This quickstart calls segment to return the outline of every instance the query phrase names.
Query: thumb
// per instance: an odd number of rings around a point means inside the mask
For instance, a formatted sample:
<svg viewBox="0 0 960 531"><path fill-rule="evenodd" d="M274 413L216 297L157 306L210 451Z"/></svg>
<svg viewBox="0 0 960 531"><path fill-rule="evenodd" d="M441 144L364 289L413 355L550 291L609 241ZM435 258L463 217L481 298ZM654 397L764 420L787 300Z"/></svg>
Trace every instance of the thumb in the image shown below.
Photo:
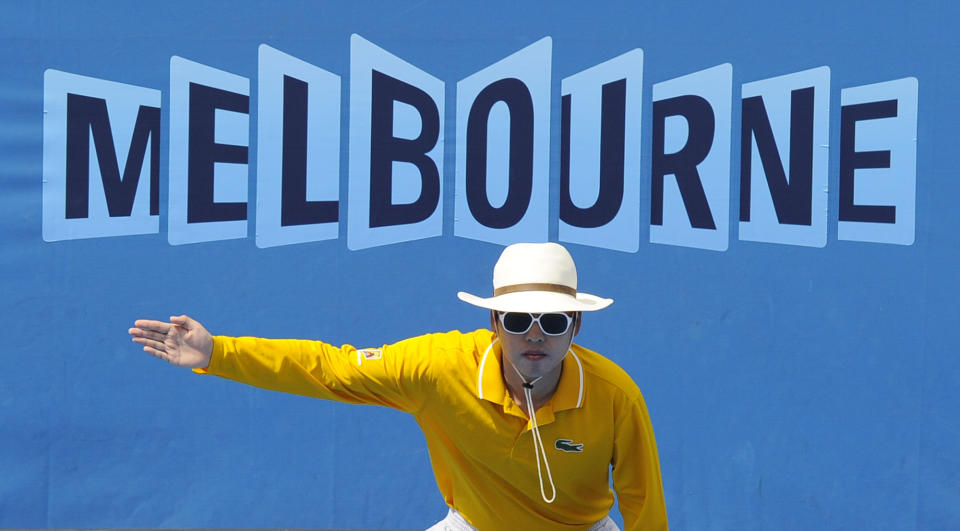
<svg viewBox="0 0 960 531"><path fill-rule="evenodd" d="M183 328L188 331L196 328L198 323L187 315L180 315L178 316L171 316L170 319L171 322Z"/></svg>

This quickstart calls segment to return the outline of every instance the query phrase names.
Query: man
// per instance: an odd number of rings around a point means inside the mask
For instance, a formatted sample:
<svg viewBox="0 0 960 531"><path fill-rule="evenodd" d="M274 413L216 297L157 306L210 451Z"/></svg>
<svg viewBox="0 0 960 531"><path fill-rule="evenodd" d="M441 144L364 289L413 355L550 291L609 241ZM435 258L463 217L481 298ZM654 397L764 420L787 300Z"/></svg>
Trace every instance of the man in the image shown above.
<svg viewBox="0 0 960 531"><path fill-rule="evenodd" d="M577 291L577 275L573 259L561 245L547 244L514 244L505 248L493 271L494 296L485 298L459 291L460 300L491 310L489 330L428 334L376 349L339 348L317 341L214 337L188 316L171 317L171 322L140 320L128 331L146 352L177 365L266 388L345 402L384 405L412 413L425 435L437 483L450 509L447 517L431 529L532 530L574 529L599 531L618 528L608 515L614 499L609 487L610 469L627 531L668 528L655 441L644 401L633 380L610 360L571 342L580 330L582 312L603 309L613 301Z"/></svg>

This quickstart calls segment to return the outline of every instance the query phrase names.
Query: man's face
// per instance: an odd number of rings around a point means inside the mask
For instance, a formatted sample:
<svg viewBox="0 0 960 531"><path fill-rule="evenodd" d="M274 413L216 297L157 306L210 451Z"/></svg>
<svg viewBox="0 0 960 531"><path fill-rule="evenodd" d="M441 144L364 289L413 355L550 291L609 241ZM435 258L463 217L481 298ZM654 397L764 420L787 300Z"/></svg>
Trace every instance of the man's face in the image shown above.
<svg viewBox="0 0 960 531"><path fill-rule="evenodd" d="M561 363L573 339L579 332L581 322L579 312L566 312L575 319L566 332L560 335L554 336L545 334L538 323L533 323L527 332L520 334L508 332L504 329L498 312L494 311L491 315L491 329L495 331L500 339L504 360L510 362L528 381L560 370ZM513 371L504 362L504 371ZM535 318L541 314L532 314Z"/></svg>

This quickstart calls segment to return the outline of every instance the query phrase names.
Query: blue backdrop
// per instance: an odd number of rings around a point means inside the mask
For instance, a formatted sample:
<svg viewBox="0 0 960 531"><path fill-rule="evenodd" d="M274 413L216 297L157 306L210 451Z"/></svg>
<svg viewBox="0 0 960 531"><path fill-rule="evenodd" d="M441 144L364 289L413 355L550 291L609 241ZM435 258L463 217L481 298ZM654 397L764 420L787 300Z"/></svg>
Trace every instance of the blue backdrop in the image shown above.
<svg viewBox="0 0 960 531"><path fill-rule="evenodd" d="M331 343L375 346L427 331L486 327L486 313L456 300L456 290L485 293L501 244L520 239L560 239L565 230L560 219L563 79L640 48L610 79L626 78L626 178L624 209L634 215L598 245L567 244L578 263L582 290L616 299L611 309L587 317L579 343L605 354L629 371L645 394L658 441L668 513L674 529L959 529L960 521L960 361L956 349L960 209L954 160L959 7L947 2L649 2L584 4L580 2L255 2L221 5L173 0L159 3L6 3L0 28L0 275L4 339L0 345L0 527L264 527L424 528L444 515L423 439L411 417L387 409L349 406L272 393L172 368L140 352L125 333L135 318L188 313L218 334L321 338ZM137 192L142 234L112 234L113 216L75 229L63 210L66 111L56 102L84 89L75 76L129 85L132 102L159 108L157 210L149 212L147 187ZM284 246L257 239L270 204L265 200L268 132L266 71L259 61L262 43L337 76L323 95L339 117L312 120L330 155L327 188L308 188L307 197L339 200L339 216L326 236ZM741 223L742 99L769 89L756 82L813 70L813 133L813 163L812 224L825 243L805 244L771 232L756 242ZM373 118L362 119L370 88L353 77L376 69L419 88L435 102L441 124L432 158L439 172L439 201L430 219L393 232L352 225L350 210L369 204L361 189ZM472 229L460 213L464 118L478 86L515 76L530 88L534 112L531 212L519 232ZM710 244L689 243L683 228L670 232L679 203L674 176L665 177L663 225L651 225L654 102L682 93L698 86L717 114L710 170L700 174L717 226ZM248 147L247 162L217 163L214 202L249 203L243 222L196 236L183 216L186 143L184 91L194 81L250 97L247 112L216 109L216 143ZM841 235L841 106L884 99L893 93L905 120L853 150L891 150L892 185L872 189L870 175L884 180L883 170L858 169L856 204L898 206L897 235L871 238ZM126 100L95 82L90 95L107 99L121 173L134 126L121 124ZM505 142L491 133L489 158L491 198L504 197ZM398 185L392 203L410 203L429 185L394 161ZM416 137L420 119L395 102L395 136ZM907 79L905 96L883 89L859 101L851 88ZM719 81L655 85L721 65ZM666 153L684 146L684 126L667 116ZM790 129L786 118L768 91L766 100L774 136ZM104 187L91 177L89 219L103 210ZM491 131L509 122L502 105L490 111ZM217 70L196 73L173 56ZM790 142L776 138L786 169Z"/></svg>

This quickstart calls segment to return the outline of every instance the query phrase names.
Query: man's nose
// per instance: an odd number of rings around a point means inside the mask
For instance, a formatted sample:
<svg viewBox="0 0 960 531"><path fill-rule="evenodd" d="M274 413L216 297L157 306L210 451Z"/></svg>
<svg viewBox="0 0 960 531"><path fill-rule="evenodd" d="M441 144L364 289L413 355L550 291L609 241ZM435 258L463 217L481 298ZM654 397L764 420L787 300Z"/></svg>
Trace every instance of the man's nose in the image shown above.
<svg viewBox="0 0 960 531"><path fill-rule="evenodd" d="M525 340L532 342L542 342L546 340L546 336L543 332L539 322L534 322L525 335Z"/></svg>

